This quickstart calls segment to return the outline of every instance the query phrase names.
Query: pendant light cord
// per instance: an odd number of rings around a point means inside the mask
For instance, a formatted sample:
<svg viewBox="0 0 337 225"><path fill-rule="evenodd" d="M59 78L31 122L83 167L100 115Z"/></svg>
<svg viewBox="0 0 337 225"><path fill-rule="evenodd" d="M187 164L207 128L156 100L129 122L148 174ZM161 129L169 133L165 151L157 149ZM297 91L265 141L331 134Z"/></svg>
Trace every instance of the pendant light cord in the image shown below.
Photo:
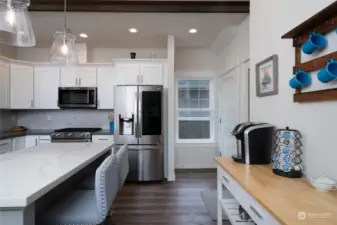
<svg viewBox="0 0 337 225"><path fill-rule="evenodd" d="M67 18L66 11L67 7L66 9L67 0L64 0L64 29L66 32Z"/></svg>

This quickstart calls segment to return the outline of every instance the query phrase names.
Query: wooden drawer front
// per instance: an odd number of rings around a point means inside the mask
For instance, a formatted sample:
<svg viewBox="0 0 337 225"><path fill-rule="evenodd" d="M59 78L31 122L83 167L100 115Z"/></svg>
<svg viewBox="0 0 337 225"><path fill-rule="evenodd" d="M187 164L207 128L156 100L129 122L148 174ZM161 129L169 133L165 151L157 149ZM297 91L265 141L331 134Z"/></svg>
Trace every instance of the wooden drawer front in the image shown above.
<svg viewBox="0 0 337 225"><path fill-rule="evenodd" d="M251 196L227 173L220 167L218 167L218 170L221 176L222 183L223 183L235 198L247 212L249 214L256 224L261 225L280 225L280 223L274 219L274 217L268 212Z"/></svg>

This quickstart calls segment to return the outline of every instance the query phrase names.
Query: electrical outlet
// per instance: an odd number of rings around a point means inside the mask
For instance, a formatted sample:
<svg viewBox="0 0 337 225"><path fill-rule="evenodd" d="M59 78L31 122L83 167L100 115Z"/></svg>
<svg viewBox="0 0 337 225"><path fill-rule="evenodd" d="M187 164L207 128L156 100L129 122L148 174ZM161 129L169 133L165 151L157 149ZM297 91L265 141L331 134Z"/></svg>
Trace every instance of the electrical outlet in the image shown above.
<svg viewBox="0 0 337 225"><path fill-rule="evenodd" d="M51 116L48 115L47 117L47 121L51 121Z"/></svg>

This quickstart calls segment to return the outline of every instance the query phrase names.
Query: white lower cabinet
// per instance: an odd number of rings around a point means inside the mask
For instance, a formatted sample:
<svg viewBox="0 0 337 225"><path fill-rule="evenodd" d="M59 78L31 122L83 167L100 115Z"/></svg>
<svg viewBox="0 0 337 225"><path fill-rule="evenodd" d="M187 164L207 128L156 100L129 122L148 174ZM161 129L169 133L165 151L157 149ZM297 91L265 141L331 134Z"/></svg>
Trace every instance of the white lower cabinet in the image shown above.
<svg viewBox="0 0 337 225"><path fill-rule="evenodd" d="M0 155L3 154L7 153L12 151L12 139L4 139L6 140L1 140L0 143Z"/></svg>
<svg viewBox="0 0 337 225"><path fill-rule="evenodd" d="M25 148L28 148L33 147L38 145L39 136L33 136L29 135L31 136L26 136L25 139Z"/></svg>
<svg viewBox="0 0 337 225"><path fill-rule="evenodd" d="M51 139L50 135L41 135L40 137L39 135L38 144L47 144L51 143Z"/></svg>
<svg viewBox="0 0 337 225"><path fill-rule="evenodd" d="M13 151L16 151L21 150L25 148L25 136L21 137L16 137L12 139L13 143Z"/></svg>
<svg viewBox="0 0 337 225"><path fill-rule="evenodd" d="M37 146L40 144L44 144L51 143L51 139L49 135L30 135L25 137L25 148L27 148Z"/></svg>
<svg viewBox="0 0 337 225"><path fill-rule="evenodd" d="M223 198L218 199L220 204L226 214L233 225L238 224L242 225L255 224L250 222L243 222L237 217L238 209L236 214L230 210L235 209L240 205L244 208L254 222L258 225L280 225L276 219L269 213L251 196L247 192L227 173L218 165L217 171L218 175L218 198L222 195L222 188L219 191L219 187L224 187L233 195L234 199L221 199Z"/></svg>
<svg viewBox="0 0 337 225"><path fill-rule="evenodd" d="M93 135L92 140L93 143L111 143L111 145L114 141L114 136L112 135Z"/></svg>

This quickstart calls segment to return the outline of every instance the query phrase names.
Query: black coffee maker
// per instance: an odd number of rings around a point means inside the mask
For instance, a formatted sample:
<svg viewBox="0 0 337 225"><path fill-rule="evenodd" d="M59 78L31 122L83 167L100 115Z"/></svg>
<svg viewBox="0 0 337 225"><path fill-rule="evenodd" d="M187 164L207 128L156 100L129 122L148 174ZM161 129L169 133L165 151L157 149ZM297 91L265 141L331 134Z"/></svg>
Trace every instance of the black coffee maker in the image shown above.
<svg viewBox="0 0 337 225"><path fill-rule="evenodd" d="M271 157L273 144L273 140L274 126L266 123L254 123L249 122L245 123L241 123L236 126L232 132L232 135L236 137L237 147L237 154L232 156L233 160L236 162L247 164L267 164L271 163Z"/></svg>

